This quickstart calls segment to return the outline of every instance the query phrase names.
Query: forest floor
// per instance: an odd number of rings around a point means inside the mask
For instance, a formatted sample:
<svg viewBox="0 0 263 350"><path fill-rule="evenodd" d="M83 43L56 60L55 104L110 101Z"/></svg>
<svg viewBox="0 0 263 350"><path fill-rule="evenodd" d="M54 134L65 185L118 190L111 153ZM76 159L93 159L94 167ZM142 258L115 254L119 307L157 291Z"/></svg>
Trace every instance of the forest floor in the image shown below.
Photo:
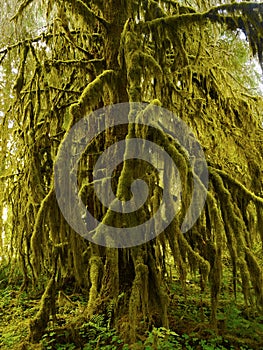
<svg viewBox="0 0 263 350"><path fill-rule="evenodd" d="M72 349L79 350L106 349L110 350L129 349L144 349L148 350L155 349L184 349L188 350L237 349L241 350L256 349L263 349L263 315L244 307L241 286L238 285L236 298L233 297L233 291L227 279L232 276L225 277L221 294L221 299L218 311L218 331L214 330L210 324L209 290L201 293L197 283L198 279L194 277L188 281L184 291L179 280L171 279L167 282L170 293L169 315L170 329L160 328L154 328L146 334L138 336L138 340L135 344L127 346L114 329L110 327L110 312L106 315L96 315L88 322L83 324L77 329L72 330L68 325L73 323L83 311L87 304L87 300L82 294L74 292L69 288L59 294L57 302L57 311L56 320L50 321L48 327L39 344L31 345L27 340L30 321L38 311L41 295L40 291L20 292L19 285L7 281L4 275L0 275L0 349L4 350L8 349L33 350L42 349L53 350Z"/></svg>

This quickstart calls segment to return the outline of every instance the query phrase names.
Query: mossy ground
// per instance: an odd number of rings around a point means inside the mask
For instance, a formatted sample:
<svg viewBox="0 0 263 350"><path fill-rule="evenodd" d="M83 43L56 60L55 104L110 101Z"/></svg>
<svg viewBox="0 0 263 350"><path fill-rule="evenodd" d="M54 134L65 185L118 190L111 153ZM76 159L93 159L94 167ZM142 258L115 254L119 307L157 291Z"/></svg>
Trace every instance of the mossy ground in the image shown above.
<svg viewBox="0 0 263 350"><path fill-rule="evenodd" d="M0 348L4 350L9 349L86 349L191 349L209 350L216 349L263 349L263 315L257 311L244 306L241 286L237 282L237 295L235 299L231 281L232 277L231 270L226 269L223 279L223 284L217 317L218 321L218 328L216 332L210 322L211 309L208 290L200 291L199 282L199 276L190 276L184 288L176 276L167 279L167 284L170 300L168 317L169 317L170 331L162 327L153 326L150 332L143 333L143 323L137 333L137 341L132 345L125 344L120 335L111 325L111 310L107 310L107 315L95 315L89 320L84 320L80 324L79 320L88 303L88 297L72 289L70 284L66 290L58 292L56 306L56 320L51 318L45 333L38 344L32 344L28 341L29 329L29 323L38 311L40 304L41 290L19 292L20 281L19 276L9 282L3 269L1 274L0 295L0 316L2 320L0 324ZM119 320L120 327L125 320Z"/></svg>

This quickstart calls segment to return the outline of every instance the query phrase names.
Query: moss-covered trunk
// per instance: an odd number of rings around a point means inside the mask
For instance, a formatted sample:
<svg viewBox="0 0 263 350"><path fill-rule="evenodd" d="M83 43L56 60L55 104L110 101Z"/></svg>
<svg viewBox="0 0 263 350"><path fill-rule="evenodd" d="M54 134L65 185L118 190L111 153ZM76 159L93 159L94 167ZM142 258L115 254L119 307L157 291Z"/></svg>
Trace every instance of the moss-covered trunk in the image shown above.
<svg viewBox="0 0 263 350"><path fill-rule="evenodd" d="M153 324L168 327L167 310L167 299L154 249L154 241L139 248L105 248L99 254L97 249L90 257L90 279L92 284L89 295L88 313L102 311L107 313L107 308L112 307L111 323L119 328L129 342L134 342L139 331L144 331L138 328L143 321L145 331ZM121 67L119 61L120 47L122 43L123 28L125 24L132 15L129 2L123 2L120 7L120 1L112 0L104 3L104 17L108 23L105 33L105 55L106 69L113 69L117 74L115 87L109 96L109 101L105 95L104 102L110 103L129 102L129 87L127 83L127 67L124 63ZM128 198L130 193L128 186L122 186L127 177L135 179L141 176L143 165L139 160L135 163L125 162L123 167L118 168L119 177L115 185L115 189L119 198ZM104 148L111 144L113 140L121 140L132 135L133 129L124 125L106 134ZM114 222L116 218L111 217L113 213L106 213L103 220ZM141 211L137 215L142 215Z"/></svg>
<svg viewBox="0 0 263 350"><path fill-rule="evenodd" d="M16 257L23 276L22 288L41 288L43 295L39 311L30 324L31 340L38 341L56 311L57 291L64 290L67 285L88 297L84 314L79 316L77 324L97 313L108 315L109 323L117 327L129 342L134 342L139 332L145 332L153 326L169 327L167 312L169 302L165 285L166 263L173 258L173 271L185 286L188 273L199 273L202 292L209 284L211 295L211 320L216 328L216 313L222 282L222 258L228 259L232 265L234 291L239 276L246 305L259 308L263 306L262 269L255 255L255 242L263 238L262 221L262 133L261 122L262 100L248 87L243 86L246 81L242 61L229 62L229 57L239 56L239 47L248 50L239 37L230 35L228 31L241 30L247 35L253 54L257 53L262 62L262 32L256 22L262 24L263 6L258 3L238 3L222 5L206 10L210 5L201 6L199 1L194 2L193 7L179 5L176 1L75 0L48 1L47 12L49 20L41 35L24 40L1 50L1 62L7 59L17 67L12 103L5 116L5 127L1 133L8 133L8 122L15 124L10 133L14 146L9 151L5 144L1 149L2 163L13 172L15 163L18 175L5 185L1 181L1 189L7 189L7 196L1 201L0 210L8 203L13 224L10 241L10 253ZM178 142L177 126L172 117L168 124L162 117L151 125L136 126L132 123L108 129L91 140L81 155L75 153L77 145L72 145L74 155L79 156L77 182L80 197L91 214L101 222L122 228L141 224L153 216L159 207L164 187L173 188L178 179L174 179L169 168L162 164L160 173L146 162L134 157L117 166L112 175L112 190L121 201L130 200L132 182L137 178L145 180L149 189L149 196L145 204L129 216L120 216L103 206L95 195L93 169L99 156L115 142L134 138L149 139L167 151L179 170L182 188L178 214L167 228L158 237L139 246L119 249L96 245L77 234L64 218L57 202L64 194L55 192L54 171L71 128L87 114L104 106L124 102L136 102L147 101L146 109L151 110L152 106L164 106L191 127L189 150ZM204 149L210 172L210 185L206 204L195 225L184 233L180 228L191 202L195 172L190 154L196 137ZM20 18L33 1L23 1L15 18ZM177 200L177 193L168 204L172 206ZM99 224L95 235L104 234ZM140 115L143 125L145 115L143 111ZM198 169L199 159L195 157L194 161ZM237 40L236 50L231 40ZM62 176L63 166L57 176Z"/></svg>

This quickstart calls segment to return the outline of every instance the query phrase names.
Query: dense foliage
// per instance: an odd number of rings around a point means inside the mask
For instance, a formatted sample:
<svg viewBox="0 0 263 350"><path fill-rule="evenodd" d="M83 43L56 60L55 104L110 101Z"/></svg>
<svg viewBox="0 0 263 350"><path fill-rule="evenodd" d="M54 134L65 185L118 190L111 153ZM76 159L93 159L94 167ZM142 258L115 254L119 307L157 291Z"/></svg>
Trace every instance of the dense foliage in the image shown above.
<svg viewBox="0 0 263 350"><path fill-rule="evenodd" d="M199 322L210 322L215 332L220 333L220 307L224 288L230 288L234 299L242 296L247 312L261 313L263 306L263 285L262 262L259 254L263 237L262 128L262 104L254 58L262 65L263 25L263 3L254 2L224 3L216 5L209 1L178 2L170 0L153 1L98 0L46 1L23 0L16 11L13 3L3 5L3 13L12 13L12 22L3 38L0 52L1 72L1 149L0 190L2 194L0 209L5 215L1 219L1 261L3 266L10 264L9 278L11 282L19 275L20 293L40 293L41 300L34 313L29 315L28 342L50 344L53 335L45 333L51 322L55 332L68 332L68 340L80 348L85 342L79 338L86 326L94 330L94 340L100 334L99 327L109 330L115 327L125 342L131 344L147 334L149 338L142 338L145 346L156 346L159 338L176 336L167 329L180 316L169 313L169 304L173 305L171 294L187 295L189 276L198 276L201 294L210 291L210 314ZM116 130L110 129L90 142L81 156L78 173L79 193L84 203L99 221L112 225L140 224L143 219L153 216L160 202L160 193L164 184L171 187L172 181L168 171L158 178L155 170L135 161L125 162L116 169L113 175L113 188L119 198L126 200L130 196L129 187L133 179L142 178L148 183L150 194L146 203L137 214L131 214L120 223L114 212L106 209L94 195L94 185L91 171L98 157L110 145L125 138L138 137L152 140L166 149L179 168L182 185L182 199L179 213L168 227L157 238L137 247L116 249L95 245L74 232L64 219L57 204L54 188L54 166L71 127L85 115L101 107L121 102L143 102L167 108L189 125L203 148L209 168L209 187L206 204L196 224L185 234L180 229L191 200L193 172L185 151L161 122L159 131L153 127L134 128L134 125L124 125ZM67 325L60 326L57 313L62 299L72 302L64 291L68 287L69 293L81 295L85 301L71 320L66 317ZM182 287L172 292L171 285L173 278L179 279ZM94 315L104 317L103 322L94 322ZM99 225L95 235L103 234ZM16 36L14 28L22 28Z"/></svg>

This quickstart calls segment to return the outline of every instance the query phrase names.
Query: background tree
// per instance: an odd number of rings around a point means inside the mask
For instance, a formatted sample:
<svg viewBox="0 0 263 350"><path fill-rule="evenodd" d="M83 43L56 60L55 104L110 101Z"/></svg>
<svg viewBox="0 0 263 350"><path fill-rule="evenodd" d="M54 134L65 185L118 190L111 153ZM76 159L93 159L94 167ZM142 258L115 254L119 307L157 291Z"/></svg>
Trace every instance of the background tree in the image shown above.
<svg viewBox="0 0 263 350"><path fill-rule="evenodd" d="M183 285L189 271L199 271L201 290L209 285L211 293L211 320L216 328L216 313L222 278L222 254L226 247L232 264L234 292L236 289L237 277L241 279L245 305L263 309L262 269L254 252L254 244L263 238L262 209L262 132L261 123L262 99L253 92L253 87L243 71L242 51L247 60L247 49L240 35L244 33L253 55L257 55L262 65L262 23L263 3L228 3L215 6L211 3L194 1L189 4L167 0L159 1L84 1L80 0L66 1L51 0L41 4L32 0L22 2L12 21L20 21L33 11L47 15L46 26L33 36L30 31L18 41L0 50L2 66L16 65L17 72L13 88L13 99L2 120L1 139L3 145L1 158L9 157L2 171L15 170L13 177L1 176L6 193L4 202L12 221L11 240L12 254L23 273L22 290L44 284L44 291L39 311L30 324L30 337L33 342L39 341L48 323L50 315L55 316L56 292L69 283L88 295L88 305L79 322L95 313L105 313L109 304L113 311L111 320L129 342L134 342L137 334L155 326L169 327L168 313L169 297L165 279L167 254L171 254ZM181 210L179 214L162 234L144 245L123 249L108 248L90 243L71 229L60 212L55 197L53 168L68 130L86 114L105 105L123 102L137 102L142 101L161 105L174 113L189 125L204 148L209 167L210 181L206 205L197 223L185 234L179 231L191 199L192 173L185 150L179 148L174 135L148 128L142 131L129 126L111 130L93 140L82 155L78 176L80 193L88 208L101 221L112 224L116 218L100 204L94 196L93 180L90 174L98 156L107 147L117 141L132 136L144 137L160 143L167 149L180 168L183 187ZM116 169L113 183L120 198L129 198L129 190L122 183L128 172L132 178L140 177L148 181L152 201L159 206L161 182L156 181L156 172L152 170L147 178L130 161ZM149 218L156 210L148 201L136 218ZM13 148L7 147L8 138L12 140ZM8 127L13 122L11 137Z"/></svg>

